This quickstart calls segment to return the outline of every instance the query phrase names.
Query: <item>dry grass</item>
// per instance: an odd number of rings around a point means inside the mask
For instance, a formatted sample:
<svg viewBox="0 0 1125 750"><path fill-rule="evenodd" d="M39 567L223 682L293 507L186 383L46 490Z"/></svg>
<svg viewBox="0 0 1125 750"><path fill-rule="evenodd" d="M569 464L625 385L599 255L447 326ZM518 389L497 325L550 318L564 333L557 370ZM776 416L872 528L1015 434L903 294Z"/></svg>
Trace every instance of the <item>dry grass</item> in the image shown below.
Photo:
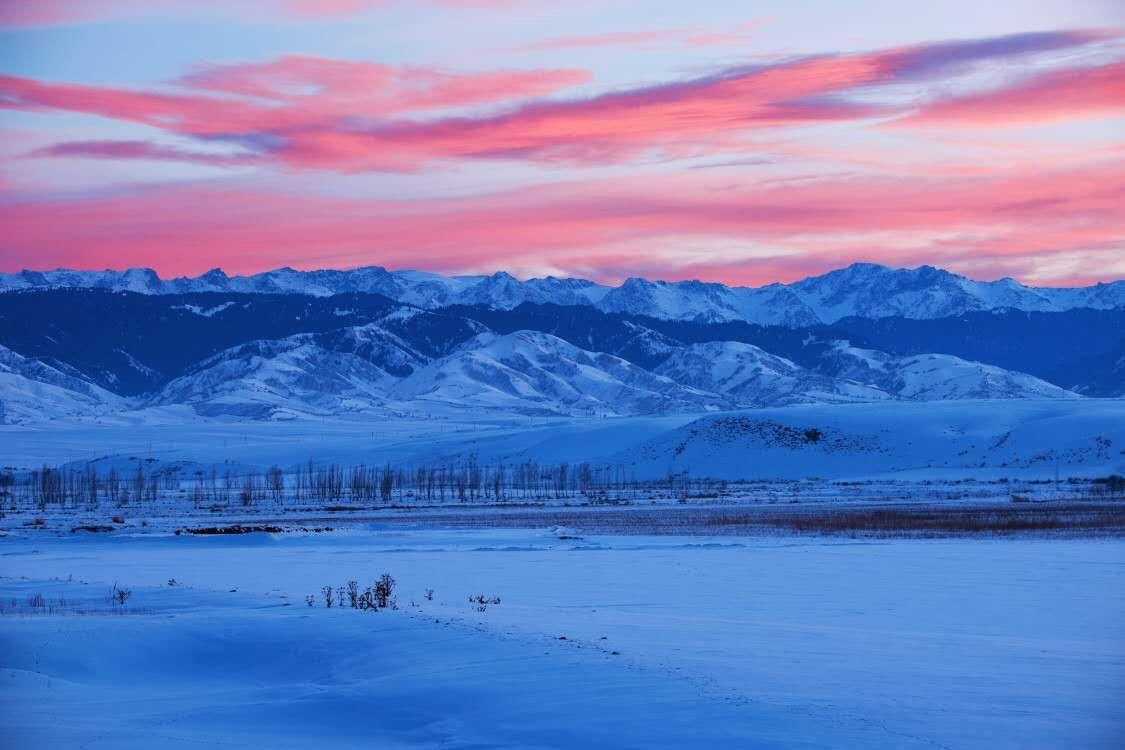
<svg viewBox="0 0 1125 750"><path fill-rule="evenodd" d="M1125 536L1125 502L1060 501L1047 503L1022 503L1000 502L970 504L900 503L796 503L732 506L638 506L619 508L584 507L476 512L472 510L382 515L375 520L382 523L471 528L541 528L564 525L586 534L711 535L749 536L782 533L893 537L932 537L980 535Z"/></svg>

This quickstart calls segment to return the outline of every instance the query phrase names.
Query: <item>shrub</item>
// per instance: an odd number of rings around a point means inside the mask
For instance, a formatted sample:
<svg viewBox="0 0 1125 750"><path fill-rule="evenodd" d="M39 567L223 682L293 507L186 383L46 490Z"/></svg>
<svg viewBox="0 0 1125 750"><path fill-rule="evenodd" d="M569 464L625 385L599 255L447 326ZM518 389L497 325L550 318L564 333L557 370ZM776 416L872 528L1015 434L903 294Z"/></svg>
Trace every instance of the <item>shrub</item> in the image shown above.
<svg viewBox="0 0 1125 750"><path fill-rule="evenodd" d="M488 605L499 605L501 601L500 597L487 597L483 594L479 594L475 596L469 596L469 602L473 605L478 612L486 612Z"/></svg>
<svg viewBox="0 0 1125 750"><path fill-rule="evenodd" d="M368 587L358 596L358 608L362 610L368 610L377 609L375 595L372 588Z"/></svg>
<svg viewBox="0 0 1125 750"><path fill-rule="evenodd" d="M124 606L132 595L132 591L127 589L119 588L115 582L111 590L110 597L110 601L120 606Z"/></svg>
<svg viewBox="0 0 1125 750"><path fill-rule="evenodd" d="M374 594L376 606L381 609L386 608L393 594L395 583L394 579L388 574L383 574L375 584L374 589Z"/></svg>
<svg viewBox="0 0 1125 750"><path fill-rule="evenodd" d="M350 606L354 609L359 607L359 593L358 582L354 580L349 580L346 585L346 593Z"/></svg>

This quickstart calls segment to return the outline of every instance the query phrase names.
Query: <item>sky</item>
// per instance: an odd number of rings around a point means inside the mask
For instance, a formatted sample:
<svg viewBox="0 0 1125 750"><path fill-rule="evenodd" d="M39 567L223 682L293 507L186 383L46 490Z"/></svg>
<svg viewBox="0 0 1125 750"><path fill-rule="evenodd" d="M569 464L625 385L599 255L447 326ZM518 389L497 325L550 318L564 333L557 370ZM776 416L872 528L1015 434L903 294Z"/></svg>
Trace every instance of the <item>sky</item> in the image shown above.
<svg viewBox="0 0 1125 750"><path fill-rule="evenodd" d="M1119 0L947 0L941 3L824 0L182 0L0 0L0 270L153 267L163 276L195 275L218 266L231 273L376 265L454 273L577 276L615 284L630 276L749 285L792 281L861 260L908 268L927 263L983 280L1010 276L1031 285L1079 285L1125 278L1125 4Z"/></svg>

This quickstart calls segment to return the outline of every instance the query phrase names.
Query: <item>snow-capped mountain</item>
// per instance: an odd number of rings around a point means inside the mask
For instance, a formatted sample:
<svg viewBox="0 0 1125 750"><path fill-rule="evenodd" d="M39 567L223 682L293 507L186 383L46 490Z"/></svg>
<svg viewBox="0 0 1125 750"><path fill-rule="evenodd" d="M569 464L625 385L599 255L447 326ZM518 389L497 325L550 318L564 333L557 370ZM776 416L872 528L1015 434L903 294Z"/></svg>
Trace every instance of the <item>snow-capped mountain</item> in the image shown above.
<svg viewBox="0 0 1125 750"><path fill-rule="evenodd" d="M369 325L316 334L300 334L277 340L261 340L233 347L205 360L166 386L146 403L153 405L187 404L205 416L227 415L254 418L276 418L294 415L381 410L481 410L534 414L636 414L700 411L732 406L732 402L718 395L692 390L611 355L584 351L546 333L523 331L504 336L483 332L445 356L431 358L379 326Z"/></svg>
<svg viewBox="0 0 1125 750"><path fill-rule="evenodd" d="M0 423L15 424L67 417L96 414L122 410L128 406L126 400L97 386L34 359L22 356L0 345Z"/></svg>
<svg viewBox="0 0 1125 750"><path fill-rule="evenodd" d="M725 395L741 406L772 406L799 403L821 403L886 400L892 397L879 388L859 382L815 373L783 358L772 355L753 345L727 341L696 344L681 348L653 371L684 385Z"/></svg>
<svg viewBox="0 0 1125 750"><path fill-rule="evenodd" d="M607 288L583 279L537 278L521 281L504 272L498 272L466 286L453 296L452 301L457 304L480 305L501 309L510 309L526 302L565 305L589 305L601 299L607 292ZM461 277L469 280L474 277Z"/></svg>
<svg viewBox="0 0 1125 750"><path fill-rule="evenodd" d="M831 323L846 317L878 318L897 317L924 319L948 317L972 311L1011 308L1027 311L1056 311L1080 307L1106 308L1125 306L1125 283L1104 284L1092 287L1072 289L1035 288L1024 286L1009 278L988 282L976 281L927 265L912 269L892 269L871 263L857 263L845 268L794 283L790 288L814 313L820 321Z"/></svg>
<svg viewBox="0 0 1125 750"><path fill-rule="evenodd" d="M742 320L764 325L805 326L822 322L808 306L790 288L778 283L761 288L729 287L721 284L696 281L669 282L630 278L622 285L609 291L597 305L602 310L674 320L693 320L703 322L716 322Z"/></svg>
<svg viewBox="0 0 1125 750"><path fill-rule="evenodd" d="M942 354L926 354L902 357L852 346L847 341L840 341L824 357L824 369L835 376L869 384L902 399L920 401L975 399L1076 398L1076 394L1030 375Z"/></svg>
<svg viewBox="0 0 1125 750"><path fill-rule="evenodd" d="M665 335L625 319L622 324L617 336L613 337L613 354L634 363L646 366L646 363L663 361L682 346L679 342Z"/></svg>
<svg viewBox="0 0 1125 750"><path fill-rule="evenodd" d="M276 340L259 340L232 347L200 362L184 375L168 383L149 403L154 404L191 404L197 412L208 415L271 416L308 412L332 413L369 409L384 404L388 393L398 382L449 348L448 339L438 344L423 338L416 346L390 330L420 323L424 326L433 315L405 307L384 317L380 322L316 333L303 333Z"/></svg>
<svg viewBox="0 0 1125 750"><path fill-rule="evenodd" d="M632 278L613 288L582 279L539 278L522 281L502 272L486 276L450 276L418 271L389 271L377 265L349 270L298 271L287 267L250 276L228 276L218 268L194 278L161 279L150 268L121 271L25 271L0 276L0 291L67 287L96 288L152 294L177 294L200 292L282 293L322 296L354 292L377 293L403 303L431 309L456 304L511 309L525 302L596 306L600 310L672 320L737 321L793 327L830 323L849 317L934 319L982 310L1012 309L1051 312L1079 308L1110 309L1125 308L1125 280L1079 288L1040 288L1025 286L1009 278L984 283L926 265L912 269L895 269L866 262L790 284L772 284L761 287L735 287L697 281L666 282Z"/></svg>
<svg viewBox="0 0 1125 750"><path fill-rule="evenodd" d="M801 328L751 325L742 320L703 322L706 307L681 307L701 300L727 311L747 292L715 285L650 283L637 279L624 286L633 297L577 280L549 279L520 282L505 274L472 278L366 269L367 285L403 296L402 279L424 299L500 300L504 305L562 297L588 300L584 305L526 304L511 308L474 303L428 309L367 291L331 295L290 292L312 278L324 289L345 277L357 284L362 273L280 271L261 292L130 293L98 289L48 289L0 294L0 346L5 347L0 392L9 421L87 416L187 404L198 414L261 418L317 414L476 411L495 414L621 415L698 412L779 405L896 400L1047 399L1123 394L1123 309L1033 313L985 310L939 319L856 318ZM802 292L817 297L806 309L831 317L843 309L879 303L878 315L910 285L888 269L853 267L849 272L879 279L886 285L881 299L858 299L849 285L823 277ZM600 310L599 306L638 306L644 300L694 318L674 320ZM930 270L910 277L922 285L912 302L925 308L935 273L943 285L950 275ZM134 288L155 290L154 274L130 273L118 279ZM757 291L785 302L797 297L799 287L775 285ZM232 285L234 281L214 271L206 283ZM685 301L681 295L694 289L701 296ZM88 274L63 279L91 282Z"/></svg>
<svg viewBox="0 0 1125 750"><path fill-rule="evenodd" d="M201 362L184 375L172 381L150 400L151 404L191 404L199 413L207 415L223 414L258 417L312 412L323 413L364 410L383 404L387 393L399 380L427 362L428 358L397 336L375 324L320 333L299 334L278 340L259 340L230 348Z"/></svg>
<svg viewBox="0 0 1125 750"><path fill-rule="evenodd" d="M413 372L393 389L392 396L401 401L457 408L476 408L523 413L555 413L589 415L647 414L700 411L729 407L730 402L719 396L686 387L612 355L582 350L556 337L539 332L521 331L506 335L482 334L459 347L455 352Z"/></svg>

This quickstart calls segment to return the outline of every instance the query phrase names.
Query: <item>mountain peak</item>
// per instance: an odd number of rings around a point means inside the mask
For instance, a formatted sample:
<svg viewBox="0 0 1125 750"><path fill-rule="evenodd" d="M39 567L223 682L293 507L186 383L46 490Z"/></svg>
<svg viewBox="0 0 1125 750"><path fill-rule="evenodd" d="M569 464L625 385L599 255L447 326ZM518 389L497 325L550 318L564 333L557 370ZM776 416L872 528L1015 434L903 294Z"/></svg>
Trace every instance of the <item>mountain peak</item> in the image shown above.
<svg viewBox="0 0 1125 750"><path fill-rule="evenodd" d="M814 279L833 278L843 277L848 278L879 275L892 272L895 270L888 266L870 262L861 262L852 262L847 266L805 279L805 281L810 281Z"/></svg>
<svg viewBox="0 0 1125 750"><path fill-rule="evenodd" d="M148 294L177 294L199 292L265 293L328 296L346 293L372 293L427 309L459 305L478 305L507 310L524 303L589 306L608 312L644 315L661 319L710 322L735 321L794 327L833 323L845 317L934 319L980 310L1013 309L1029 312L1052 312L1077 308L1114 309L1125 307L1125 281L1080 288L1038 288L1024 286L1009 278L984 283L927 264L912 268L893 268L873 262L855 262L848 266L788 284L771 284L760 287L735 287L694 279L671 282L632 276L616 287L603 286L584 279L548 277L522 281L503 270L488 275L450 276L420 271L388 271L379 265L347 270L300 271L288 266L250 276L229 276L217 267L196 278L185 277L163 281L152 268L135 268L124 271L54 270L0 274L0 291L58 288L92 288Z"/></svg>

